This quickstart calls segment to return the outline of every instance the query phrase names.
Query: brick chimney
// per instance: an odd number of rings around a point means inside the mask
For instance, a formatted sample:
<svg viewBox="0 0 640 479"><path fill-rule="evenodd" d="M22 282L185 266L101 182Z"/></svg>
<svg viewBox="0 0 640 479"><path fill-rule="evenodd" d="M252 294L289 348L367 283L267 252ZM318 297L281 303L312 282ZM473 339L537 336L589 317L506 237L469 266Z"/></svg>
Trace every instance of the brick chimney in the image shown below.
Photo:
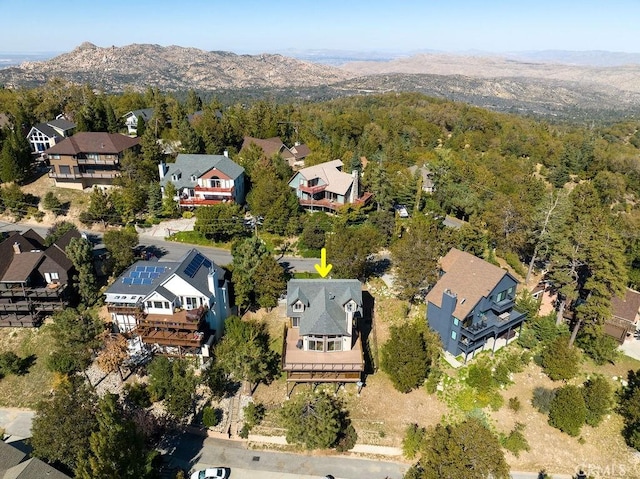
<svg viewBox="0 0 640 479"><path fill-rule="evenodd" d="M19 243L18 242L14 242L13 246L14 254L21 254L21 248Z"/></svg>

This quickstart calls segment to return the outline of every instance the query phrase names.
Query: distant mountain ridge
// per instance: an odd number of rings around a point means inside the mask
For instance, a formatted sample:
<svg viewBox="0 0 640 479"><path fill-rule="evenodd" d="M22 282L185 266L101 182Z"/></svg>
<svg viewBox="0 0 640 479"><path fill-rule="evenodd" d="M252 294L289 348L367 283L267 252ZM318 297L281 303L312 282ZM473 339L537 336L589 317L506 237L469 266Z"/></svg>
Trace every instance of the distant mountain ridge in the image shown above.
<svg viewBox="0 0 640 479"><path fill-rule="evenodd" d="M44 61L27 61L18 66L0 69L0 84L10 87L31 87L44 84L48 79L59 78L77 83L86 83L111 93L130 88L141 91L152 85L166 91L185 91L189 89L220 94L233 92L233 98L269 96L280 99L322 100L353 94L371 94L398 91L417 91L433 96L460 101L495 110L554 117L590 119L594 117L640 117L640 55L615 53L610 57L604 52L526 52L498 57L427 52L407 57L386 58L384 53L368 52L359 56L354 52L322 50L306 52L324 65L277 54L241 55L229 52L207 51L187 47L134 44L121 47L101 47L85 42L72 51ZM337 67L326 63L338 64L347 57L371 60L350 62ZM581 65L586 63L617 64L613 66ZM618 65L637 58L639 63ZM573 64L561 63L563 58ZM302 52L291 50L299 57Z"/></svg>

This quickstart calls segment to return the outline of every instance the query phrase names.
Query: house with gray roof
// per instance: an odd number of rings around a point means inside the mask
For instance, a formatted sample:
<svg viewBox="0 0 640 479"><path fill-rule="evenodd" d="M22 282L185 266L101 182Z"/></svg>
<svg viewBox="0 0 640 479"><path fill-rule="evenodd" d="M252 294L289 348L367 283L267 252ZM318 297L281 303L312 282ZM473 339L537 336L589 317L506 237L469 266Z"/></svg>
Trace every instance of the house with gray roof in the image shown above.
<svg viewBox="0 0 640 479"><path fill-rule="evenodd" d="M489 345L495 349L498 339L504 339L508 342L526 319L526 315L515 309L515 299L518 280L505 270L466 252L453 248L440 261L440 278L426 296L427 306L427 323L440 337L444 349L455 356L464 355L465 361L470 354Z"/></svg>
<svg viewBox="0 0 640 479"><path fill-rule="evenodd" d="M34 458L29 458L24 452L10 444L0 440L0 479L70 479L70 477L54 468L40 459Z"/></svg>
<svg viewBox="0 0 640 479"><path fill-rule="evenodd" d="M147 108L143 109L139 109L127 112L123 117L125 120L125 125L127 129L128 134L133 136L137 135L138 124L140 117L147 124L152 117L154 112L154 108Z"/></svg>
<svg viewBox="0 0 640 479"><path fill-rule="evenodd" d="M347 204L366 204L371 198L371 193L359 194L359 175L356 170L350 174L342 172L343 162L338 159L301 169L297 171L289 182L289 186L294 189L301 206L310 211L317 211L334 212L341 207Z"/></svg>
<svg viewBox="0 0 640 479"><path fill-rule="evenodd" d="M27 139L31 147L32 154L41 154L61 140L72 135L75 128L76 124L61 117L54 120L34 125L29 131L27 135Z"/></svg>
<svg viewBox="0 0 640 479"><path fill-rule="evenodd" d="M243 205L245 198L245 180L244 169L225 155L179 154L174 163L160 163L159 169L160 184L164 195L166 185L170 182L176 187L177 193L175 199L181 208L193 208L199 206L209 206L221 203L232 202Z"/></svg>
<svg viewBox="0 0 640 479"><path fill-rule="evenodd" d="M178 261L162 261L154 260L138 261L117 278L105 293L105 300L115 333L130 333L139 336L143 343L169 354L196 354L208 357L212 342L221 336L224 321L230 313L229 284L225 277L225 271L197 250L193 249Z"/></svg>
<svg viewBox="0 0 640 479"><path fill-rule="evenodd" d="M291 147L287 147L283 142L280 137L275 137L263 139L245 136L240 151L240 156L253 146L259 148L263 153L263 157L269 159L276 155L280 155L294 170L299 168L304 167L305 158L312 153L308 146L297 141Z"/></svg>
<svg viewBox="0 0 640 479"><path fill-rule="evenodd" d="M356 279L333 279L311 280L295 279L288 282L286 299L288 323L285 335L283 358L283 368L287 373L287 381L291 383L309 382L314 383L330 382L335 383L360 382L362 377L364 366L360 328L363 317L362 284Z"/></svg>

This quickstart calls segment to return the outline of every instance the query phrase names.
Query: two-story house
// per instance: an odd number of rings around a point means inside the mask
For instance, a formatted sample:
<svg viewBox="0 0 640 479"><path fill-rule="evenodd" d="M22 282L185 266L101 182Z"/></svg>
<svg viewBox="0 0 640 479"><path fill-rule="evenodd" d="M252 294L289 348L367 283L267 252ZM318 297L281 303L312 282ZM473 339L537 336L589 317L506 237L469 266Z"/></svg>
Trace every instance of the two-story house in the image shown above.
<svg viewBox="0 0 640 479"><path fill-rule="evenodd" d="M604 324L604 332L615 339L621 344L629 337L635 333L640 315L640 292L627 288L624 297L616 297L612 298L612 316Z"/></svg>
<svg viewBox="0 0 640 479"><path fill-rule="evenodd" d="M41 154L54 145L63 139L72 135L76 125L61 117L54 120L34 125L29 131L27 135L27 139L30 145L32 153Z"/></svg>
<svg viewBox="0 0 640 479"><path fill-rule="evenodd" d="M360 196L359 189L359 175L356 170L351 174L342 172L343 162L338 159L302 169L296 172L289 184L295 191L301 206L310 211L319 211L334 212L339 208L347 204L365 204L370 200L372 195L368 192Z"/></svg>
<svg viewBox="0 0 640 479"><path fill-rule="evenodd" d="M125 125L127 129L128 134L133 136L137 135L137 131L139 119L142 119L146 124L153 117L154 109L152 108L146 108L144 109L140 109L127 112L123 117L125 120Z"/></svg>
<svg viewBox="0 0 640 479"><path fill-rule="evenodd" d="M63 309L69 303L69 283L74 271L73 265L66 255L65 248L71 238L81 237L77 230L70 230L49 247L44 246L45 240L32 230L23 233L13 232L0 244L0 326L19 327L37 327L46 315Z"/></svg>
<svg viewBox="0 0 640 479"><path fill-rule="evenodd" d="M339 384L361 381L364 368L364 362L360 328L363 315L362 284L356 279L309 280L295 279L289 281L287 287L287 307L286 312L288 319L282 357L283 370L287 372L287 381L294 384L303 382L312 383L330 382Z"/></svg>
<svg viewBox="0 0 640 479"><path fill-rule="evenodd" d="M518 282L510 273L475 256L453 248L440 261L441 277L427 295L427 319L429 327L439 334L444 349L455 356L464 355L465 361L469 355L482 348L491 340L494 350L498 339L503 338L508 342L525 320L526 315L514 309L516 290Z"/></svg>
<svg viewBox="0 0 640 479"><path fill-rule="evenodd" d="M193 249L178 261L138 261L117 278L105 293L105 300L115 332L136 334L146 344L168 354L192 354L208 356L213 341L221 336L224 321L230 313L229 286L225 276L225 271L197 250Z"/></svg>
<svg viewBox="0 0 640 479"><path fill-rule="evenodd" d="M279 137L263 139L245 136L241 147L240 156L252 145L257 147L262 150L264 158L271 158L275 155L279 155L294 169L304 167L304 163L305 159L311 152L308 146L299 142L295 142L293 146L287 147Z"/></svg>
<svg viewBox="0 0 640 479"><path fill-rule="evenodd" d="M95 186L106 187L112 186L114 178L120 175L120 161L126 151L136 149L139 144L139 139L120 134L115 134L100 132L80 132L58 143L44 152L48 155L51 168L48 176L55 180L55 186L67 188L80 189L91 188Z"/></svg>
<svg viewBox="0 0 640 479"><path fill-rule="evenodd" d="M176 187L177 193L176 200L181 208L191 208L199 206L209 206L225 202L233 202L243 205L245 197L245 182L244 169L224 155L223 155L179 154L174 163L167 164L161 163L159 167L160 184L164 193L166 185L170 182Z"/></svg>

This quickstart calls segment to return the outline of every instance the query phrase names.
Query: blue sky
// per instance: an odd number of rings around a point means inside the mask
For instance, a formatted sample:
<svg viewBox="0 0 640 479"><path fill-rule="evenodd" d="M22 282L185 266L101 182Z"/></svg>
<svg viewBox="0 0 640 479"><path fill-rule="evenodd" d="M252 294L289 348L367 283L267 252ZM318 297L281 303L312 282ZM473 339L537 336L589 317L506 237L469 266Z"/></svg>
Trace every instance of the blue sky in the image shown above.
<svg viewBox="0 0 640 479"><path fill-rule="evenodd" d="M69 51L86 40L100 46L120 46L132 43L152 43L195 47L207 50L224 50L238 53L283 52L290 50L330 49L364 51L410 52L425 49L456 52L477 50L497 53L534 50L597 50L640 52L640 0L380 0L152 0L60 0L53 2L38 0L0 0L0 52L56 52Z"/></svg>

